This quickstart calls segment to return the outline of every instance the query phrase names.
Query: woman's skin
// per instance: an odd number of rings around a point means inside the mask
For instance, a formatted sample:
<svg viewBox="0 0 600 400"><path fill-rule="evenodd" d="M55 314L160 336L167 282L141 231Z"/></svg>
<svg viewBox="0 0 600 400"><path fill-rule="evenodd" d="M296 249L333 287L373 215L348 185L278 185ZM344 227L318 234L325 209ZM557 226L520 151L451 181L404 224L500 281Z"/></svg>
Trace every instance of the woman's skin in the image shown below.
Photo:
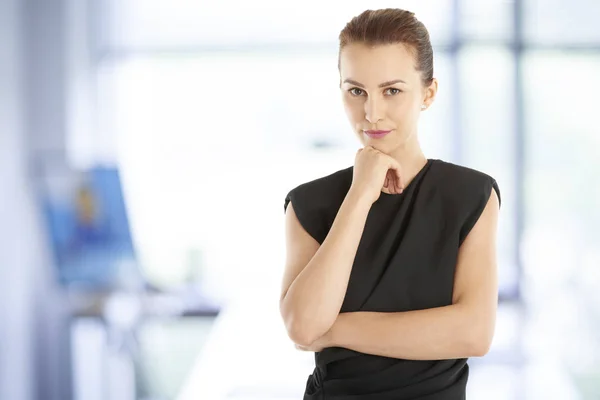
<svg viewBox="0 0 600 400"><path fill-rule="evenodd" d="M300 350L319 351L326 347L343 347L364 353L406 359L445 359L481 356L488 352L493 336L497 304L496 236L499 201L493 189L484 212L461 246L457 262L452 305L425 310L391 313L360 312L340 313L354 259L370 207L383 192L391 194L400 193L427 162L418 140L418 120L421 112L429 107L435 99L438 84L436 79L425 87L420 71L416 71L413 53L402 44L368 46L361 44L349 44L340 53L340 87L345 110L354 132L365 147L357 152L352 183L327 237L320 246L301 226L290 202L286 215L286 265L282 285L280 308L289 335ZM364 130L391 130L390 134L378 139L368 137Z"/></svg>

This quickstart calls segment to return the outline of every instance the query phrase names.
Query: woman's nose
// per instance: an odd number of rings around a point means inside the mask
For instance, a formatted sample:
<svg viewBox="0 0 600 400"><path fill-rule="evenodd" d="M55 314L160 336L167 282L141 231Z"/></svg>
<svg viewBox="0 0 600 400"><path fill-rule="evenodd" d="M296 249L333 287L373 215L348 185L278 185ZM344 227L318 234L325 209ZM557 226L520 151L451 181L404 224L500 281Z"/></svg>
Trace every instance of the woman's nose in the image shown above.
<svg viewBox="0 0 600 400"><path fill-rule="evenodd" d="M373 98L368 98L365 103L365 117L370 123L375 124L379 121L383 119L383 106L382 102L377 99Z"/></svg>

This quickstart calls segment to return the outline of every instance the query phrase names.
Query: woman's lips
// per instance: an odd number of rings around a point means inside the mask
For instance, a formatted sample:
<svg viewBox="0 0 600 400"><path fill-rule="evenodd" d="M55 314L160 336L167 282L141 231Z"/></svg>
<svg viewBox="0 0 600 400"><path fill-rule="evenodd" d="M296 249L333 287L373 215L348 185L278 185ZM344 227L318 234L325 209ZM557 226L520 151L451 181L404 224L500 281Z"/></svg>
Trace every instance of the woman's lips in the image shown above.
<svg viewBox="0 0 600 400"><path fill-rule="evenodd" d="M377 139L381 138L385 136L392 131L390 130L365 130L364 133L371 138Z"/></svg>

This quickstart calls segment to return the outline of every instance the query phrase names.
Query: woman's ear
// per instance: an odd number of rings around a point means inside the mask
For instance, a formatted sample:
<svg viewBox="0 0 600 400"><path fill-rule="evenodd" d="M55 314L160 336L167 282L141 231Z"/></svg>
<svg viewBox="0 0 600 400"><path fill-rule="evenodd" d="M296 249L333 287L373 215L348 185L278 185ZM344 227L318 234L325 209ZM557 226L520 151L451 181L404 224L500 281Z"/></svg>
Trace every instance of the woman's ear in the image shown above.
<svg viewBox="0 0 600 400"><path fill-rule="evenodd" d="M431 84L427 87L425 89L423 104L424 104L427 109L434 101L437 94L438 88L438 80L435 78L433 78Z"/></svg>

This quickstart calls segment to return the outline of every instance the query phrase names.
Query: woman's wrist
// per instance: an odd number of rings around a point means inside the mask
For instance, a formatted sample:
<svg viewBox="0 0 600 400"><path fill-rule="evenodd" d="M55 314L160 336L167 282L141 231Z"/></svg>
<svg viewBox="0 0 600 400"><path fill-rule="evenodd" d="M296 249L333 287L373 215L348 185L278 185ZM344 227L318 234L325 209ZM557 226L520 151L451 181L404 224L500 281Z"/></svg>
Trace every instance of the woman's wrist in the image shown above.
<svg viewBox="0 0 600 400"><path fill-rule="evenodd" d="M353 189L350 189L346 196L345 200L348 201L356 207L370 209L373 203L372 199L368 198L368 196Z"/></svg>

